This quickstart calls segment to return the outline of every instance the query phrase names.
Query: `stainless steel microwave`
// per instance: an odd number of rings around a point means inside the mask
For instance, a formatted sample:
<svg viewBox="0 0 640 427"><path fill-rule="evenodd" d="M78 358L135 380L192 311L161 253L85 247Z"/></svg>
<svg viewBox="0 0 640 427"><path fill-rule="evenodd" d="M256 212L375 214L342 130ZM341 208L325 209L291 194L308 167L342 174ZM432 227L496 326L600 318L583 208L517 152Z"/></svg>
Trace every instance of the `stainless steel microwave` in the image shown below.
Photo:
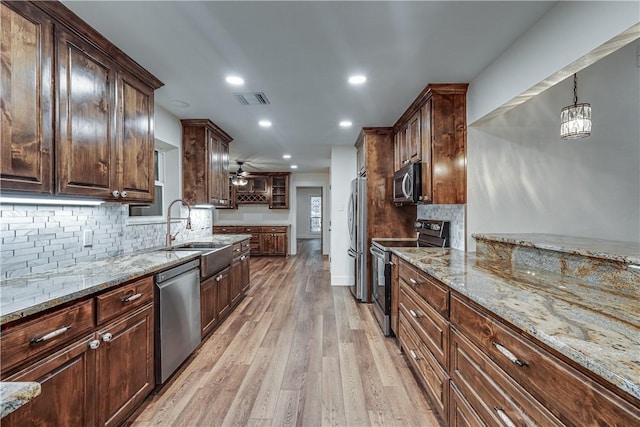
<svg viewBox="0 0 640 427"><path fill-rule="evenodd" d="M405 166L394 173L393 186L393 201L396 203L417 203L421 198L422 183L421 182L421 163L413 163Z"/></svg>

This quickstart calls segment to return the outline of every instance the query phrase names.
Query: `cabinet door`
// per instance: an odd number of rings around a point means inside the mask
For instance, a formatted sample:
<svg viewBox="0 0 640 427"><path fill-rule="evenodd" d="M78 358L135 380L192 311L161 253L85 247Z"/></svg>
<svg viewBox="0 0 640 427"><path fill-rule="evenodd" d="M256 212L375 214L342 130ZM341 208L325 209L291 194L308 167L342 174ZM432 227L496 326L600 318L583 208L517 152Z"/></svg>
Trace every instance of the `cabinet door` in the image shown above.
<svg viewBox="0 0 640 427"><path fill-rule="evenodd" d="M217 180L217 177L219 173L219 151L218 142L210 129L206 129L208 163L206 167L206 179L208 191L208 202L216 205L219 198L219 188Z"/></svg>
<svg viewBox="0 0 640 427"><path fill-rule="evenodd" d="M281 255L283 256L287 254L287 233L275 233L273 238L274 242L273 241L274 248L273 253L277 255Z"/></svg>
<svg viewBox="0 0 640 427"><path fill-rule="evenodd" d="M397 337L399 332L398 326L399 312L399 279L398 270L399 272L398 258L394 255L392 255L391 282L391 306L390 315L391 329Z"/></svg>
<svg viewBox="0 0 640 427"><path fill-rule="evenodd" d="M412 117L409 122L408 126L407 151L406 156L412 164L421 160L421 128L420 111L417 111Z"/></svg>
<svg viewBox="0 0 640 427"><path fill-rule="evenodd" d="M50 194L52 190L52 163L53 117L52 113L53 91L53 28L50 21L38 9L27 3L20 2L10 3L3 1L0 5L0 41L2 64L0 71L0 101L2 105L2 118L0 122L0 181L2 190L17 190Z"/></svg>
<svg viewBox="0 0 640 427"><path fill-rule="evenodd" d="M421 165L422 175L422 202L432 202L432 159L431 155L432 145L432 101L430 98L421 109L421 151L422 161Z"/></svg>
<svg viewBox="0 0 640 427"><path fill-rule="evenodd" d="M153 131L154 109L154 95L153 91L133 77L120 72L117 85L118 95L118 130L117 165L119 185L117 189L120 193L121 201L153 202L154 196L154 148Z"/></svg>
<svg viewBox="0 0 640 427"><path fill-rule="evenodd" d="M91 426L96 424L95 411L96 400L95 387L95 359L97 350L89 349L89 343L95 338L92 334L39 361L10 377L2 379L5 381L35 381L41 383L41 394L33 400L2 419L2 426Z"/></svg>
<svg viewBox="0 0 640 427"><path fill-rule="evenodd" d="M241 264L240 257L233 259L231 266L230 273L230 293L231 305L236 304L239 300L241 296L242 292L242 268Z"/></svg>
<svg viewBox="0 0 640 427"><path fill-rule="evenodd" d="M219 154L219 174L217 178L220 190L219 193L219 201L218 205L225 207L229 206L231 202L231 190L229 184L229 144L221 140L218 140Z"/></svg>
<svg viewBox="0 0 640 427"><path fill-rule="evenodd" d="M200 299L201 303L201 316L202 338L211 330L218 320L217 301L218 287L218 283L216 280L216 276L212 276L201 283L200 291L201 295Z"/></svg>
<svg viewBox="0 0 640 427"><path fill-rule="evenodd" d="M400 161L401 167L408 163L409 159L408 150L409 152L408 145L408 126L404 125L399 131L399 138L398 142L399 146Z"/></svg>
<svg viewBox="0 0 640 427"><path fill-rule="evenodd" d="M112 198L112 192L117 190L116 150L114 141L115 115L115 68L111 61L100 52L74 34L61 29L58 34L57 48L59 119L57 128L59 133L56 143L56 159L57 191L61 194L90 196L104 198Z"/></svg>
<svg viewBox="0 0 640 427"><path fill-rule="evenodd" d="M259 176L252 178L252 192L257 193L266 193L268 190L268 178L265 176Z"/></svg>
<svg viewBox="0 0 640 427"><path fill-rule="evenodd" d="M261 255L273 255L275 252L275 233L262 233L260 242L261 250Z"/></svg>
<svg viewBox="0 0 640 427"><path fill-rule="evenodd" d="M270 209L289 209L289 174L285 175L273 175L269 177L271 193L270 202Z"/></svg>
<svg viewBox="0 0 640 427"><path fill-rule="evenodd" d="M241 271L241 278L242 294L246 294L250 287L250 254L247 252L240 257Z"/></svg>
<svg viewBox="0 0 640 427"><path fill-rule="evenodd" d="M123 318L108 325L97 333L101 344L97 352L97 379L99 426L113 426L120 424L144 399L155 386L154 367L154 337L153 304L148 304L143 308L128 315Z"/></svg>
<svg viewBox="0 0 640 427"><path fill-rule="evenodd" d="M217 295L217 304L216 304L218 315L218 319L222 319L229 311L231 302L230 277L230 268L228 267L225 269L216 276L214 276L217 283L218 290Z"/></svg>

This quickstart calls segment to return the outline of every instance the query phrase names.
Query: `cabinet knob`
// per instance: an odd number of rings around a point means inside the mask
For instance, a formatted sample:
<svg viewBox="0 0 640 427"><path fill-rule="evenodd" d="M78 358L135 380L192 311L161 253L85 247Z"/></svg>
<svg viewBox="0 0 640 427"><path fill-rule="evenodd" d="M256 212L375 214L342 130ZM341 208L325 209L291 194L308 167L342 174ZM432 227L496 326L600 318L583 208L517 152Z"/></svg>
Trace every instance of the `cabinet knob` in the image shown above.
<svg viewBox="0 0 640 427"><path fill-rule="evenodd" d="M111 333L107 333L102 336L102 340L105 342L109 342L111 341L113 337Z"/></svg>
<svg viewBox="0 0 640 427"><path fill-rule="evenodd" d="M126 191L122 191L120 194L122 198L126 198L127 197L127 193Z"/></svg>
<svg viewBox="0 0 640 427"><path fill-rule="evenodd" d="M113 190L112 193L113 197L118 198L120 196L120 192L117 190Z"/></svg>
<svg viewBox="0 0 640 427"><path fill-rule="evenodd" d="M96 339L97 340L93 340L88 343L89 348L93 350L97 349L100 345L100 341Z"/></svg>
<svg viewBox="0 0 640 427"><path fill-rule="evenodd" d="M419 196L418 200L419 199L421 202L423 200L423 196Z"/></svg>

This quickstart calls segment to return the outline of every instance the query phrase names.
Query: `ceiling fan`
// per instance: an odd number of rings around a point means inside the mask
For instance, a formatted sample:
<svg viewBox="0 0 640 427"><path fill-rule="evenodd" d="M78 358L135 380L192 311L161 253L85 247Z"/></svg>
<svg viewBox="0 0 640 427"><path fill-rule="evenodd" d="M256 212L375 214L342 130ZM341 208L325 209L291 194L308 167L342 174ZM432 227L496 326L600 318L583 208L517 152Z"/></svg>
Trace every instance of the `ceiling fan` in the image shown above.
<svg viewBox="0 0 640 427"><path fill-rule="evenodd" d="M232 184L238 186L242 186L247 185L248 181L245 177L249 173L242 169L243 161L236 161L237 165L238 163L238 168L236 172L234 177L232 179Z"/></svg>

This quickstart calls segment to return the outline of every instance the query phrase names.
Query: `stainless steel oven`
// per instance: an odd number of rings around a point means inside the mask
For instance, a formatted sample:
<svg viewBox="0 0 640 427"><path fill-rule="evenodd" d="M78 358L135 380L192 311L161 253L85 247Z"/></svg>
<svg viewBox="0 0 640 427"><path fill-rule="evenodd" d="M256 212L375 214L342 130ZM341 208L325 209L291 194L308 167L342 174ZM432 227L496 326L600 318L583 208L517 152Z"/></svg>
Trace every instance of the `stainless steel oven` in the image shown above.
<svg viewBox="0 0 640 427"><path fill-rule="evenodd" d="M430 220L418 220L415 225L417 239L395 239L383 238L373 239L369 251L372 256L371 261L372 292L373 298L373 313L385 336L391 336L393 333L391 329L392 281L391 273L392 269L392 248L407 247L449 247L449 233L450 223L446 221Z"/></svg>

